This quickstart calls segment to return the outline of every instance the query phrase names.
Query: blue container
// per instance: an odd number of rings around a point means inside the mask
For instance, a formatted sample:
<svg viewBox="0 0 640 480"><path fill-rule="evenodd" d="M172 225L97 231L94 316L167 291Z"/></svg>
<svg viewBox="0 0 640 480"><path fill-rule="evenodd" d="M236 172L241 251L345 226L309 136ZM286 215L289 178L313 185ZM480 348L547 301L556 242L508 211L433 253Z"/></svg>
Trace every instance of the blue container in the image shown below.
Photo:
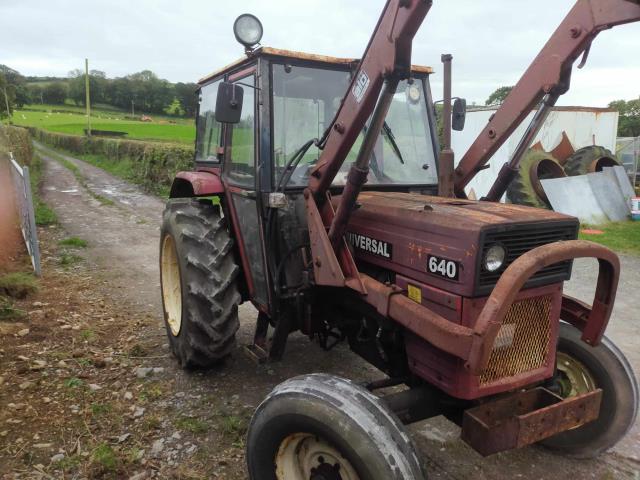
<svg viewBox="0 0 640 480"><path fill-rule="evenodd" d="M631 212L631 219L634 221L640 221L640 211L635 211L635 210Z"/></svg>

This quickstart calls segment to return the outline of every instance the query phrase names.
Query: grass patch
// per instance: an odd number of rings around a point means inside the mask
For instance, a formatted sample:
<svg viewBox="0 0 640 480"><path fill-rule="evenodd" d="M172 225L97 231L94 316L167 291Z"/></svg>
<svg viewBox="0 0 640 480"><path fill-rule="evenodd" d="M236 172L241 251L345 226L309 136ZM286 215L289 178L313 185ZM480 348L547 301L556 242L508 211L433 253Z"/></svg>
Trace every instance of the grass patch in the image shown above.
<svg viewBox="0 0 640 480"><path fill-rule="evenodd" d="M115 452L109 445L105 443L101 443L93 450L92 459L92 464L95 466L101 467L101 469L108 471L115 471L118 466L118 459Z"/></svg>
<svg viewBox="0 0 640 480"><path fill-rule="evenodd" d="M46 226L56 224L58 221L56 214L47 204L43 202L40 196L40 187L43 180L43 162L39 155L34 154L32 160L29 171L30 175L31 188L33 196L34 204L35 221L38 226Z"/></svg>
<svg viewBox="0 0 640 480"><path fill-rule="evenodd" d="M26 315L25 311L15 308L12 301L8 298L0 295L0 320L14 320L22 318Z"/></svg>
<svg viewBox="0 0 640 480"><path fill-rule="evenodd" d="M592 241L606 246L618 252L629 253L636 255L640 255L640 222L626 221L628 222L615 222L604 225L590 227L585 225L581 228L592 228L604 231L604 234L586 234L581 231L579 235L580 239Z"/></svg>
<svg viewBox="0 0 640 480"><path fill-rule="evenodd" d="M241 448L244 446L244 437L247 431L249 422L249 418L243 416L233 415L223 415L221 425L224 433L232 438L232 444L234 447Z"/></svg>
<svg viewBox="0 0 640 480"><path fill-rule="evenodd" d="M96 336L95 332L91 329L86 329L81 332L81 338L87 342L91 342L95 340Z"/></svg>
<svg viewBox="0 0 640 480"><path fill-rule="evenodd" d="M63 266L64 267L68 267L73 265L81 261L83 258L77 255L66 252L62 252L58 260L59 265Z"/></svg>
<svg viewBox="0 0 640 480"><path fill-rule="evenodd" d="M64 386L70 389L74 389L82 387L85 383L80 379L76 377L72 377L67 379L63 382Z"/></svg>
<svg viewBox="0 0 640 480"><path fill-rule="evenodd" d="M90 407L91 408L91 412L93 416L102 416L107 414L111 412L112 408L111 409L111 405L107 404L97 403L92 403Z"/></svg>
<svg viewBox="0 0 640 480"><path fill-rule="evenodd" d="M63 239L58 242L58 245L66 247L79 248L85 248L88 246L88 242L86 240L76 237L69 237L64 239Z"/></svg>
<svg viewBox="0 0 640 480"><path fill-rule="evenodd" d="M31 274L19 272L14 273L11 273L0 276L0 293L10 297L22 299L28 295L37 291L38 289L37 279Z"/></svg>
<svg viewBox="0 0 640 480"><path fill-rule="evenodd" d="M55 468L60 469L66 472L70 471L77 468L82 462L80 455L75 454L70 456L66 456L62 459L56 462L54 465Z"/></svg>
<svg viewBox="0 0 640 480"><path fill-rule="evenodd" d="M190 432L196 434L201 434L207 432L209 429L209 425L204 421L196 418L188 417L180 417L174 421L174 425L178 428L182 430Z"/></svg>

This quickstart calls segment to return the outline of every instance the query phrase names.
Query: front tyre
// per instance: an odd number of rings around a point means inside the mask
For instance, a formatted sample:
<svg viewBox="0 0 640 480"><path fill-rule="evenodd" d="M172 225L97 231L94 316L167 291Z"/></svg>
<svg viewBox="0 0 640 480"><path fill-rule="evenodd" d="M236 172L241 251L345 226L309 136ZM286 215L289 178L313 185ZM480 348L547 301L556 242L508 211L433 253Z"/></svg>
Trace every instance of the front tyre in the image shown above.
<svg viewBox="0 0 640 480"><path fill-rule="evenodd" d="M638 386L632 369L624 355L607 337L603 337L599 346L593 348L581 340L581 332L567 323L561 323L558 347L556 383L559 387L561 396L566 398L586 393L600 387L603 391L599 418L581 427L566 431L541 442L544 446L578 458L589 458L594 457L614 446L629 431L635 420L638 409Z"/></svg>
<svg viewBox="0 0 640 480"><path fill-rule="evenodd" d="M238 308L240 301L237 285L238 267L234 261L232 248L233 244L219 206L213 205L211 201L194 199L173 199L168 202L163 215L160 245L160 262L161 284L165 325L171 349L184 368L204 368L213 366L231 353L235 342L235 334L239 327Z"/></svg>
<svg viewBox="0 0 640 480"><path fill-rule="evenodd" d="M293 378L278 385L260 405L252 418L247 437L247 461L250 480L421 480L426 478L409 437L401 423L380 399L362 387L342 378L325 374L310 374Z"/></svg>

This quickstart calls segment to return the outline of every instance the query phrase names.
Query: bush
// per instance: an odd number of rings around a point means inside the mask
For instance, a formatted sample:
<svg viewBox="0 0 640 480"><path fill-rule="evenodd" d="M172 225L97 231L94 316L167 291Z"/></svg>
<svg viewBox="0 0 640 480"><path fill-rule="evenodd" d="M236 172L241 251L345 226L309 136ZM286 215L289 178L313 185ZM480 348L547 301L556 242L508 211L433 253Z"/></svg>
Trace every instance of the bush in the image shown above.
<svg viewBox="0 0 640 480"><path fill-rule="evenodd" d="M31 133L36 140L56 148L80 155L89 154L105 156L110 162L129 162L132 167L132 180L151 190L157 190L158 185L168 189L177 171L186 170L192 168L194 152L192 147L177 144L94 137L86 137L50 132L35 128L30 128Z"/></svg>
<svg viewBox="0 0 640 480"><path fill-rule="evenodd" d="M29 132L26 128L11 126L0 126L0 148L13 152L15 158L20 165L30 165L32 157L32 146Z"/></svg>

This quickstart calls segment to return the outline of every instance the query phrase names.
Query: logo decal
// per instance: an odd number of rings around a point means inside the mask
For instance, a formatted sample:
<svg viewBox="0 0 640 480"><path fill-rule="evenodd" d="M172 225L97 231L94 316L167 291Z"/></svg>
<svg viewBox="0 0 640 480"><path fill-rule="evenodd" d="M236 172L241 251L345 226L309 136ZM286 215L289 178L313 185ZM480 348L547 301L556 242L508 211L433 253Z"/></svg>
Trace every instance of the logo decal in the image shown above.
<svg viewBox="0 0 640 480"><path fill-rule="evenodd" d="M428 272L451 280L458 280L459 272L459 266L458 262L431 255L429 255L427 259L427 268Z"/></svg>
<svg viewBox="0 0 640 480"><path fill-rule="evenodd" d="M371 238L367 236L353 233L346 233L347 240L353 247L366 253L372 254L383 258L390 259L392 258L392 245L389 243L384 241Z"/></svg>
<svg viewBox="0 0 640 480"><path fill-rule="evenodd" d="M368 76L364 70L361 70L353 87L352 92L355 98L357 103L360 103L369 86L370 80Z"/></svg>

